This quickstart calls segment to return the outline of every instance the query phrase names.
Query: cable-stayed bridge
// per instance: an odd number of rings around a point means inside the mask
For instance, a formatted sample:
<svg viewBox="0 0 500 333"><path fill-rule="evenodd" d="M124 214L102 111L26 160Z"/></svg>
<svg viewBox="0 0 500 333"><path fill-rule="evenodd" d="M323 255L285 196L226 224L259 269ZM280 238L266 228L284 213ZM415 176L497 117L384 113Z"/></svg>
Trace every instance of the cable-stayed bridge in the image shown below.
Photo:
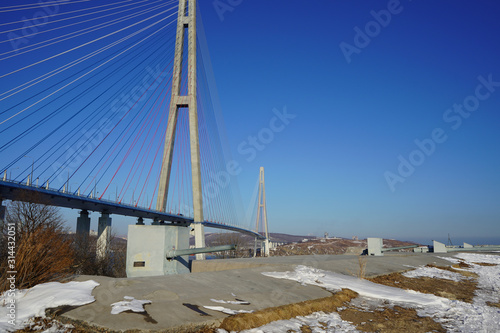
<svg viewBox="0 0 500 333"><path fill-rule="evenodd" d="M90 0L66 1L62 0L0 7L0 61L1 65L0 76L0 200L25 200L81 210L76 232L88 233L90 222L88 211L100 211L98 236L109 240L110 213L137 217L139 227L149 218L156 225L181 228L189 225L194 233L197 248L204 248L204 226L249 233L259 239L264 239L243 217L237 201L236 186L218 103L203 26L196 0L172 0L112 1Z"/></svg>

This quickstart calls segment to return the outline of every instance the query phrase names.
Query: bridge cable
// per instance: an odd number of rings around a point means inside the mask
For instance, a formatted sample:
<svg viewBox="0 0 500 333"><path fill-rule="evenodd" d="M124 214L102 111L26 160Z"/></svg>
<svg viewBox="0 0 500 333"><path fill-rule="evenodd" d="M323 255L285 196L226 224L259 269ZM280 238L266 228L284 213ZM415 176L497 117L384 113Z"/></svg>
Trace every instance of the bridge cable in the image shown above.
<svg viewBox="0 0 500 333"><path fill-rule="evenodd" d="M85 125L89 123L94 119L92 115L97 112L102 108L102 103L101 107L97 108L87 119L85 123L80 123L80 127L85 127ZM84 149L87 145L93 138L95 136L91 136L81 145L80 149L75 150L75 154L79 153L79 151ZM68 136L69 134L73 134L73 138L77 130L76 128L71 130L62 139L64 140L60 140L59 145L61 146L65 144L64 138ZM132 58L112 71L108 76L109 76L116 72L122 68L130 62L134 58ZM51 149L54 148L52 153L48 156L46 158L41 164L42 165L55 153L57 152L57 146L52 146ZM111 108L107 113L103 115L99 118L95 120L94 125L98 123L104 117L111 112ZM123 75L122 78L126 76L140 66L138 65L131 70ZM163 47L162 45L154 51L147 57L149 58L155 53ZM83 133L80 137L76 138L75 143L85 135ZM105 103L111 100L115 96L111 96L108 100L103 103ZM47 172L48 168L41 172L43 173ZM57 158L58 160L64 152ZM123 90L125 89L125 85L122 89ZM86 81L91 80L90 79L84 80ZM99 132L100 128L96 131ZM70 140L66 140L67 143ZM119 95L120 91L117 92ZM115 114L112 118L114 118ZM105 125L103 124L101 127ZM71 156L68 158L72 158ZM129 54L132 55L133 53ZM139 74L135 75L138 76Z"/></svg>
<svg viewBox="0 0 500 333"><path fill-rule="evenodd" d="M37 19L51 18L52 17L63 15L67 15L73 13L90 10L114 5L126 2L130 2L133 0L123 0L125 1L121 1L113 3L109 3L105 5L103 5L92 7L85 8L68 12L58 13L52 14L45 16L37 16ZM21 20L17 21L14 21L2 23L0 23L0 26L9 25L19 23L23 23L27 21L25 20ZM36 24L32 26L37 26L41 24ZM46 4L48 3L43 3ZM120 7L115 7L118 8Z"/></svg>
<svg viewBox="0 0 500 333"><path fill-rule="evenodd" d="M40 79L39 81L21 89L10 95L2 98L0 100L1 101L14 95L45 80L64 71L97 55L129 39L138 34L131 34L100 49L84 56L78 59L60 67L57 69L43 75L37 78L27 82L17 87L5 92L0 94L1 96L12 91L30 83L36 80ZM62 80L57 83L46 89L15 105L10 107L4 111L0 112L2 114L6 112L28 100L46 91L55 86L65 80ZM73 77L77 74L74 74L69 77ZM84 70L81 70L77 73L80 73ZM157 32L161 30L160 28ZM127 49L125 52L129 50ZM92 66L88 66L88 68ZM42 77L47 76L44 78Z"/></svg>
<svg viewBox="0 0 500 333"><path fill-rule="evenodd" d="M114 142L108 149L106 152L96 165L92 168L87 177L88 178L94 171L103 159L109 152L111 148L115 145L119 137L114 141ZM91 181L89 185L91 184L91 183L97 176L99 174L106 163L104 163L101 167L98 172ZM118 154L117 153L114 157L113 161L109 164L107 169L106 169L105 173L113 163L114 161L118 156ZM161 72L158 77L155 80L144 93L146 93L156 81L161 74ZM127 126L127 128L131 126L132 119ZM126 144L132 138L130 137L126 140ZM148 104L146 103L145 103L141 110ZM123 145L119 152L125 147ZM99 181L101 180L104 174L100 177ZM131 107L129 111L136 105L134 104L135 105ZM147 115L146 113L143 118L144 119ZM85 192L88 187L88 185L85 190ZM136 103L141 99L139 98L137 102ZM140 123L139 123L136 128L138 127ZM151 96L154 96L154 92L153 95Z"/></svg>
<svg viewBox="0 0 500 333"><path fill-rule="evenodd" d="M100 13L110 11L140 3L150 1L148 0L142 0L137 2L121 6L106 9L94 12L78 15L57 20L48 21L36 24L30 24L30 28L41 26L47 26L47 25L78 18L86 16ZM16 40L20 38L26 38L45 33L48 31L52 31L71 26L77 24L83 23L89 21L79 21L81 22L74 23L70 25L62 26L55 29L46 30L39 32L38 31L30 34L22 34L24 35L10 40ZM0 31L0 35L1 34L12 32L25 29L27 27L22 27L18 28L13 28L9 30ZM103 16L99 16L91 20L97 19L113 15L134 9L136 8L129 8L129 9L122 11L105 15ZM37 20L44 18L48 18L53 17L50 15L41 17L37 16Z"/></svg>
<svg viewBox="0 0 500 333"><path fill-rule="evenodd" d="M128 29L162 14L164 14L170 10L166 10L147 18L123 28L90 41L77 46L70 49L44 59L23 67L2 75L0 75L0 79L22 71L29 68L45 62L49 60L53 59L70 52L74 51L78 49L96 42L116 34L120 32ZM174 13L162 19L147 27L148 28L176 14Z"/></svg>
<svg viewBox="0 0 500 333"><path fill-rule="evenodd" d="M154 119L149 120L152 113L151 109L145 122L142 122L141 128L139 130L136 134L132 143L129 147L126 153L117 169L111 179L103 193L104 194L109 186L110 186L113 180L124 163L137 143L140 137L145 130L146 124L155 120L158 112L156 110ZM146 106L154 95L157 90L163 82L167 77L165 77L158 86L148 100L144 105L144 107ZM155 105L158 101L158 98L162 95L165 87L161 91L159 96L155 102ZM170 65L167 65L159 76L160 77ZM128 132L128 129L122 136L122 138L126 136ZM134 161L133 168L139 155L137 155ZM146 140L144 140L140 150L141 150ZM110 155L110 156L114 155L114 150ZM123 190L123 186L120 195L120 197ZM124 187L126 182L127 180L125 180ZM155 109L154 105L152 109ZM107 160L106 162L103 164L107 164ZM168 86L168 81L167 84ZM128 175L127 178L128 179Z"/></svg>
<svg viewBox="0 0 500 333"><path fill-rule="evenodd" d="M151 34L144 39L138 42L124 51L120 53L114 57L105 62L88 72L67 84L48 95L35 103L24 109L18 112L14 115L0 122L0 125L6 122L25 111L33 106L37 104L41 101L49 97L65 88L83 77L96 70L115 58L126 52L130 49L138 45L155 34L163 29L169 25L166 25ZM144 30L150 27L149 25L149 27L140 30ZM139 30L136 34L140 32L143 32ZM157 22L157 23L163 20L163 19ZM174 22L173 20L171 23Z"/></svg>
<svg viewBox="0 0 500 333"><path fill-rule="evenodd" d="M47 118L52 115L53 118L53 116L62 111L62 107L58 109L57 109L51 113L51 115L48 115L43 118L46 120L43 120L30 128L21 133L13 139L6 143L2 146L0 147L0 151L4 150L6 146L13 142L13 140L19 139L20 138L25 135L28 131L32 131L35 128L40 126L46 121L50 118ZM109 60L95 68L94 70L100 67L104 64L117 57L117 55ZM119 55L123 54L125 51L124 51L119 54ZM134 46L138 45L138 43L137 42ZM143 40L139 42L139 43L145 40L144 38ZM131 49L129 47L126 51ZM152 35L149 36L145 38L148 38ZM4 131L5 130L1 131L0 132L0 133Z"/></svg>
<svg viewBox="0 0 500 333"><path fill-rule="evenodd" d="M18 8L12 9L10 8L18 7L22 7L31 5L33 4L7 6L5 7L0 7L0 13L5 12L9 12L22 10L33 9L38 9L40 8L40 4L39 2L36 6L27 8ZM48 4L61 5L65 5L83 2L94 1L92 0L74 0L70 2L65 1L61 1L55 2L57 1L51 2L47 2L43 4Z"/></svg>
<svg viewBox="0 0 500 333"><path fill-rule="evenodd" d="M128 15L85 28L75 31L33 44L28 45L24 47L14 49L0 54L0 56L11 53L15 53L15 54L1 58L0 61L15 57L27 53L52 45L77 37L126 21L167 6L166 3L153 8L146 9L142 11ZM33 36L57 30L103 18L109 16L116 15L120 13L132 10L137 10L138 7L148 6L146 5L135 7L123 11L117 12L83 21L82 21L59 27L32 34ZM23 36L9 39L0 43L11 42L21 38L28 38L24 34ZM34 47L41 44L46 44L38 47ZM28 48L29 50L21 51ZM176 8L173 7L169 9Z"/></svg>

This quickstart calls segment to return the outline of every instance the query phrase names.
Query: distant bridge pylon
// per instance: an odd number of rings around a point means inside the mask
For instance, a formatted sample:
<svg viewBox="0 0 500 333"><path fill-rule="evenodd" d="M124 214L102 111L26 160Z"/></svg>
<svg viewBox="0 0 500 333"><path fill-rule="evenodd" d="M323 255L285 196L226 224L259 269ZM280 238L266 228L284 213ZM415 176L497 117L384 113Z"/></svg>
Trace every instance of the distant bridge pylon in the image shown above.
<svg viewBox="0 0 500 333"><path fill-rule="evenodd" d="M259 178L259 192L258 197L257 210L256 227L255 232L259 234L259 228L262 221L264 229L265 236L264 245L264 252L265 256L270 256L269 245L269 236L268 231L267 212L266 201L265 184L264 167L260 167ZM254 251L254 257L256 254L256 245ZM257 242L257 239L254 241Z"/></svg>

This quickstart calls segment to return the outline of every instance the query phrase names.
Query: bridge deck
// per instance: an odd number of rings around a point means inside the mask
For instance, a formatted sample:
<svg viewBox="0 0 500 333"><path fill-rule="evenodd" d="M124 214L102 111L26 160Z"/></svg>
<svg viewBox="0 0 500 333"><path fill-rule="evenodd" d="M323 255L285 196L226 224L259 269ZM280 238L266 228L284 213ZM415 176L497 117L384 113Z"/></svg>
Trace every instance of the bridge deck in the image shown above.
<svg viewBox="0 0 500 333"><path fill-rule="evenodd" d="M26 185L17 182L5 181L0 180L0 198L9 200L20 201L26 201L67 208L91 211L95 211L126 216L163 221L186 226L194 222L193 218L149 209L107 200L103 200L82 195L50 189L43 187ZM207 227L229 230L248 234L262 240L266 238L253 231L234 226L207 221L202 223Z"/></svg>

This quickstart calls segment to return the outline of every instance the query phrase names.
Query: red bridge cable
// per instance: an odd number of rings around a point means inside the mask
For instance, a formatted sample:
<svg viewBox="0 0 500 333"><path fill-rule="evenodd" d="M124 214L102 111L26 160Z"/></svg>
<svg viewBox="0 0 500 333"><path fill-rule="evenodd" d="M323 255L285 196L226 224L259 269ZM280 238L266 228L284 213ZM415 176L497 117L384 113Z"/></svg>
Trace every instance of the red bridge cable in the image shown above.
<svg viewBox="0 0 500 333"><path fill-rule="evenodd" d="M151 170L153 169L154 163L155 162L158 155L158 153L160 149L161 145L158 145L153 162L150 167L149 170L146 180L143 185L140 193L139 198L141 197L145 187L147 184L151 174Z"/></svg>
<svg viewBox="0 0 500 333"><path fill-rule="evenodd" d="M176 121L173 118L173 113L171 113L169 112L167 124L167 128L168 128L168 124L173 121ZM161 167L162 169L165 162L166 159L164 155L162 160ZM138 199L137 202L140 202L140 198L142 197L142 194L144 187L143 185L143 189L142 189ZM169 146L170 142L170 140L168 143ZM136 186L136 188L138 184L137 182ZM164 140L165 142L165 137ZM166 133L165 134L166 136ZM175 141L175 138L174 139Z"/></svg>
<svg viewBox="0 0 500 333"><path fill-rule="evenodd" d="M121 163L117 170L118 171L121 167L123 163L135 146L139 138L145 130L145 125L149 122L150 116L152 112L149 112L148 119L146 119L137 133L133 141ZM137 161L139 154L137 154L124 182L119 195L119 198L121 198L120 203L123 198L122 195L125 192L130 188L127 186L128 180ZM170 90L170 77L166 84L162 89L159 96L165 96ZM159 98L157 98L152 108L157 110L155 113L155 120L159 109L155 107L158 104ZM144 141L139 150L142 151L144 145ZM156 93L157 89L162 85L160 84L153 94L153 97ZM167 93L163 93L168 86ZM135 178L135 171L131 181ZM144 104L144 106L148 105L149 101ZM171 66L169 64L167 67ZM163 79L162 81L162 82L166 79Z"/></svg>
<svg viewBox="0 0 500 333"><path fill-rule="evenodd" d="M143 165L145 166L147 161L149 161L149 156L151 151L153 147L153 142L156 142L155 138L156 138L159 129L164 127L160 126L164 121L166 117L166 113L162 113L160 120L157 124L156 129L150 141L147 152L146 157L143 161ZM155 153L153 161L149 170L145 185L147 188L149 181L149 179L156 161L158 154L159 151L161 147L161 140L156 146L156 153ZM166 95L165 93L161 103L160 104L157 108L158 111L160 111L162 104L163 104L168 93ZM151 198L151 201L149 205L149 209L151 209L152 203L154 199L154 194ZM164 138L165 134L161 134L160 138ZM156 184L152 184L155 186L156 188Z"/></svg>
<svg viewBox="0 0 500 333"><path fill-rule="evenodd" d="M152 207L157 189L158 189L158 183L159 183L158 179L160 176L160 172L155 172L159 174L156 176L157 180L153 184L153 191L151 199L149 206L149 210ZM154 157L155 163L152 165L156 164L156 160L158 153L160 150L165 139L165 135L166 135L165 131L161 131L164 132L161 134L159 139L160 139L157 143L155 158ZM167 113L163 112L159 123L157 129L160 128L164 128L163 124L167 119ZM166 109L166 105L161 105L158 107L164 110ZM155 132L155 136L156 138L156 134Z"/></svg>
<svg viewBox="0 0 500 333"><path fill-rule="evenodd" d="M71 133L73 137L77 137L73 134L80 131L76 128L84 128L88 125L94 120L92 127L98 124L100 120L106 116L111 110L100 116L99 118L95 119L95 115L101 113L104 108L101 106L95 109L87 118L85 122L81 123L77 126L69 131L64 138L68 137ZM83 150L87 143L94 139L95 134L86 139L81 148L77 149L74 154L78 154L82 150ZM48 156L45 159L41 164L43 164L48 161L49 158L55 154L58 150L58 148L54 148L53 152ZM63 146L66 143L70 141L70 138L65 141L60 141L55 147L59 146L59 148ZM80 140L85 135L82 134L74 140L74 144ZM113 71L114 72L123 67L126 63L130 62L130 60ZM50 168L50 164L42 173L46 172ZM99 132L99 129L104 127L104 125L99 128L97 132ZM64 155L60 154L58 159ZM107 101L111 101L110 97ZM136 66L134 69L138 67ZM124 89L120 90L123 91Z"/></svg>
<svg viewBox="0 0 500 333"><path fill-rule="evenodd" d="M121 144L123 140L127 135L131 128L132 128L139 118L139 116L142 112L142 111L154 94L154 92L145 104L136 114L132 121L127 125L127 129L125 133L120 134L120 139L118 143L117 143L112 151L108 156L106 160L101 166L98 171L94 176L84 192L88 189L88 186L90 186L97 176L108 163L110 157L113 156L116 150ZM136 103L140 100L141 100L144 94L148 91L161 75L165 70L165 68L155 79L149 86L144 93L136 102ZM134 104L135 105L130 108L132 108L136 105ZM162 81L163 82L164 78ZM107 191L107 186L106 189ZM104 191L103 194L104 196Z"/></svg>
<svg viewBox="0 0 500 333"><path fill-rule="evenodd" d="M147 90L143 92L143 93L139 98L120 119L110 131L93 150L78 167L72 174L70 178L75 175L75 174L83 165L94 153L106 139L117 127L121 122L130 112L144 95L147 91ZM156 82L156 81L157 80L153 81Z"/></svg>
<svg viewBox="0 0 500 333"><path fill-rule="evenodd" d="M111 180L108 186L109 186L114 178L122 167L124 163L130 155L130 154L136 146L140 138L145 131L146 127L150 127L150 123L152 124L157 119L159 111L158 104L161 96L163 96L162 100L164 100L166 94L164 94L165 89L170 86L168 80L167 83L162 89L160 93L156 99L152 107L148 113L148 117L142 124L140 129L136 133L134 139L132 143L129 147L127 151ZM127 178L122 187L120 194L120 197L125 188L130 188L126 185L131 172L133 170L141 151L142 151L149 135L149 132L144 138L141 146L138 153L135 157L134 162L132 166L129 171ZM166 77L165 77L152 94L146 103L144 104L143 109L148 105L153 96L155 96L157 91L162 84ZM131 183L134 178L137 171L137 168L132 178ZM170 66L166 66L162 72L163 73L165 69ZM166 90L169 91L170 87ZM152 144L150 143L148 147ZM146 149L149 151L149 148Z"/></svg>

